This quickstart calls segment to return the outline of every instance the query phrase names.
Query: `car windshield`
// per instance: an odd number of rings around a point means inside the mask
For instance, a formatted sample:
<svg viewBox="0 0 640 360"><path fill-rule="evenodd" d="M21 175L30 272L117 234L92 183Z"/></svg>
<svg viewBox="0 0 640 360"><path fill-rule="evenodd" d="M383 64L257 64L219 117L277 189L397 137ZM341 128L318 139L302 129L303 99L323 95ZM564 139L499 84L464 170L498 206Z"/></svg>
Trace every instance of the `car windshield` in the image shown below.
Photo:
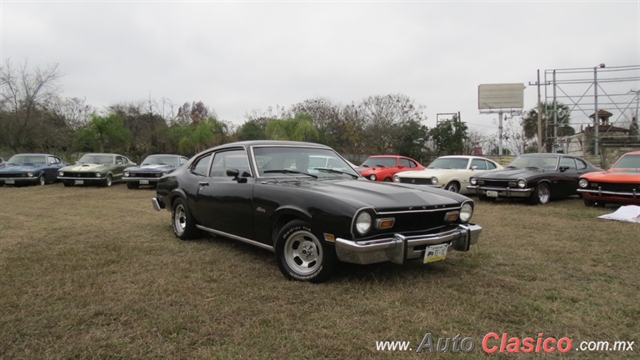
<svg viewBox="0 0 640 360"><path fill-rule="evenodd" d="M31 155L13 155L6 164L11 165L43 165L47 164L45 156Z"/></svg>
<svg viewBox="0 0 640 360"><path fill-rule="evenodd" d="M263 177L291 176L296 177L303 175L314 177L334 177L346 175L353 177L358 177L358 174L338 155L333 150L327 149L322 149L298 147L291 147L274 146L270 147L255 147L254 150L255 161L258 166L259 175Z"/></svg>
<svg viewBox="0 0 640 360"><path fill-rule="evenodd" d="M438 158L428 165L427 169L466 169L469 161L468 159L460 158Z"/></svg>
<svg viewBox="0 0 640 360"><path fill-rule="evenodd" d="M364 167L395 167L396 165L396 158L369 157L361 166Z"/></svg>
<svg viewBox="0 0 640 360"><path fill-rule="evenodd" d="M179 159L177 156L163 155L150 155L142 161L142 166L151 165L164 165L179 166Z"/></svg>
<svg viewBox="0 0 640 360"><path fill-rule="evenodd" d="M556 169L556 166L558 161L558 157L554 156L519 156L510 163L507 167L510 168L537 168L541 169L552 170Z"/></svg>
<svg viewBox="0 0 640 360"><path fill-rule="evenodd" d="M83 155L79 160L78 163L83 164L113 164L113 156L107 155L85 154L87 155Z"/></svg>
<svg viewBox="0 0 640 360"><path fill-rule="evenodd" d="M636 154L632 155L625 155L611 168L614 169L640 169L640 155L634 155Z"/></svg>

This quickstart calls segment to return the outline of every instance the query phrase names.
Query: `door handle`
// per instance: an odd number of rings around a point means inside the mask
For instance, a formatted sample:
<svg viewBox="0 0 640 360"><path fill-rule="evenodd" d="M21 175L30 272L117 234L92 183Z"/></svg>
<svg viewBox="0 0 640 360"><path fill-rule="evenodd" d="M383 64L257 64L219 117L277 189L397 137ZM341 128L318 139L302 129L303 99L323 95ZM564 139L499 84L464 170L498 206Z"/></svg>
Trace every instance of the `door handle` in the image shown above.
<svg viewBox="0 0 640 360"><path fill-rule="evenodd" d="M204 186L209 186L209 183L206 181L200 181L199 184L199 186L203 187Z"/></svg>

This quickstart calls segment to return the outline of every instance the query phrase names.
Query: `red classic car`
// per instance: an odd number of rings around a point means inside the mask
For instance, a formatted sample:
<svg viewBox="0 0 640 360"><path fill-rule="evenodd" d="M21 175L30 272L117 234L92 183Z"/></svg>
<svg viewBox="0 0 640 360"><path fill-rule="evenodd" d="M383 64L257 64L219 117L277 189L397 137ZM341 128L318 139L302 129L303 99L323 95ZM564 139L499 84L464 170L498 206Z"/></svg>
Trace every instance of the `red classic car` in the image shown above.
<svg viewBox="0 0 640 360"><path fill-rule="evenodd" d="M388 155L377 155L375 156L370 156L363 164L356 168L361 175L366 178L373 181L379 181L392 182L394 174L405 171L422 170L426 169L422 165L415 160L404 156Z"/></svg>
<svg viewBox="0 0 640 360"><path fill-rule="evenodd" d="M594 172L582 175L578 182L579 187L578 192L582 194L586 206L593 206L595 205L604 207L608 202L615 203L636 204L640 205L640 151L625 153L609 170L600 172Z"/></svg>

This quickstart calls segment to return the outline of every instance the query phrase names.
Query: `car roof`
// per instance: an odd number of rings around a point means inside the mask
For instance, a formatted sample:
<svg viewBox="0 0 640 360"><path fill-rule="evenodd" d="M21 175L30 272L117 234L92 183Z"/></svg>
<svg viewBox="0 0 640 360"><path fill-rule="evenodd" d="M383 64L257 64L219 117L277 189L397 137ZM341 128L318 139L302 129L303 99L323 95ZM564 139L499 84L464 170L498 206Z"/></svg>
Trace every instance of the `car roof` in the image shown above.
<svg viewBox="0 0 640 360"><path fill-rule="evenodd" d="M43 153L20 153L18 154L14 154L13 156L19 155L22 156L54 156L58 157L55 155Z"/></svg>
<svg viewBox="0 0 640 360"><path fill-rule="evenodd" d="M213 148L227 147L236 146L270 146L268 145L277 146L290 146L311 147L331 149L330 147L321 144L308 142L294 141L268 140L252 140L248 141L242 141L230 143L219 145Z"/></svg>
<svg viewBox="0 0 640 360"><path fill-rule="evenodd" d="M640 151L631 151L633 152L628 152L623 155L640 155Z"/></svg>

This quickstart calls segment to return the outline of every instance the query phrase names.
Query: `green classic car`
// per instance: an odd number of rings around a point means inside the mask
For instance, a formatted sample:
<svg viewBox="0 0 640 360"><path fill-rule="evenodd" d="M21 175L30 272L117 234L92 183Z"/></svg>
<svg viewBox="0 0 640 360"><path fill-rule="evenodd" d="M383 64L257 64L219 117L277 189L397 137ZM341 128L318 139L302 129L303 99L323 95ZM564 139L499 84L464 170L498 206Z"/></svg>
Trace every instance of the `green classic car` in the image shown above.
<svg viewBox="0 0 640 360"><path fill-rule="evenodd" d="M137 165L126 157L118 154L102 153L84 154L75 165L68 166L60 169L58 173L58 180L62 181L65 187L76 185L80 185L97 184L103 186L110 187L114 182L118 182L122 180L124 169Z"/></svg>

